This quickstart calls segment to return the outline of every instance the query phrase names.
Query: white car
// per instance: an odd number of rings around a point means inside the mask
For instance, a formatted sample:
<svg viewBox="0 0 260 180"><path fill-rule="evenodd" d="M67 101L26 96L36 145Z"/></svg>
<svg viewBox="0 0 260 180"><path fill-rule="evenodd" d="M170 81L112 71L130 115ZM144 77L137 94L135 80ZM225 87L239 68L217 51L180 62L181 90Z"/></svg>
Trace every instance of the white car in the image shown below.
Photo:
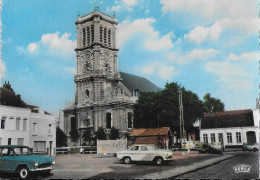
<svg viewBox="0 0 260 180"><path fill-rule="evenodd" d="M125 150L117 152L117 159L123 161L127 164L131 163L131 161L152 161L156 163L157 165L161 165L165 162L169 162L173 160L172 151L168 150L156 149L158 148L154 145L133 145L127 150Z"/></svg>
<svg viewBox="0 0 260 180"><path fill-rule="evenodd" d="M255 152L259 150L259 144L253 144L255 145L251 145L247 146L247 149L250 151L254 151Z"/></svg>

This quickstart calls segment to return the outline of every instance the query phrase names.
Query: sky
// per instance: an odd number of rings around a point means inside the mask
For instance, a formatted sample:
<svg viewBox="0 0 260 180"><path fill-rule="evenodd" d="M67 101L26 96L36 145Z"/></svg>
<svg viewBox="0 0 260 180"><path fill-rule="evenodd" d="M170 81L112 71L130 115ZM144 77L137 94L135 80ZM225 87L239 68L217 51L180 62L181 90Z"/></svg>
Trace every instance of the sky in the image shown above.
<svg viewBox="0 0 260 180"><path fill-rule="evenodd" d="M14 0L2 0L1 25L2 25L0 71L1 85L6 81L10 82L14 90L26 103L36 105L55 115L67 104L74 101L75 93L74 77L76 72L76 58L74 49L76 48L76 27L75 22L78 17L92 12L96 6L100 11L111 16L115 15L118 21L117 30L118 65L120 71L144 77L148 79L159 87L163 88L167 82L175 82L194 92L202 99L207 92L224 102L226 110L255 108L256 100L259 96L259 56L258 52L259 44L258 35L259 25L257 0L114 0Z"/></svg>

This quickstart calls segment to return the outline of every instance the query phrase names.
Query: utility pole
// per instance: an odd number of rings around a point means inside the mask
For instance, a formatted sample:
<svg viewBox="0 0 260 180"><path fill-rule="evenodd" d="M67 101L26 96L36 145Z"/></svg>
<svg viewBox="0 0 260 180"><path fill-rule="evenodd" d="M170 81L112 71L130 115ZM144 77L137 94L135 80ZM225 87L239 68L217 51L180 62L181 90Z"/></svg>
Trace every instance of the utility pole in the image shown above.
<svg viewBox="0 0 260 180"><path fill-rule="evenodd" d="M179 115L180 119L180 136L181 150L182 152L182 143L184 136L184 124L183 111L183 107L182 94L182 90L180 86L179 91L179 103L180 117Z"/></svg>

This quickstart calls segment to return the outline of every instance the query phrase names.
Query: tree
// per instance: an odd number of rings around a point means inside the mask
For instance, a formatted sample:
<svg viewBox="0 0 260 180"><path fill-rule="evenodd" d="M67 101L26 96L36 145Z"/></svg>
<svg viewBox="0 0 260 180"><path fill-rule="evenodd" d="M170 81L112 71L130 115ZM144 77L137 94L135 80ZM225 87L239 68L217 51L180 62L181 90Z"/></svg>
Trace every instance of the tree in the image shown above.
<svg viewBox="0 0 260 180"><path fill-rule="evenodd" d="M95 136L96 141L97 139L100 140L106 140L107 138L106 139L106 135L105 131L103 127L98 127L100 128L96 131Z"/></svg>
<svg viewBox="0 0 260 180"><path fill-rule="evenodd" d="M67 137L63 131L58 127L56 127L56 146L58 147L62 147L67 146Z"/></svg>
<svg viewBox="0 0 260 180"><path fill-rule="evenodd" d="M90 143L93 139L92 134L90 129L86 129L83 133L82 137L83 139L83 141Z"/></svg>
<svg viewBox="0 0 260 180"><path fill-rule="evenodd" d="M112 140L120 139L119 138L119 130L113 127L112 127L110 131L109 139L110 138Z"/></svg>
<svg viewBox="0 0 260 180"><path fill-rule="evenodd" d="M180 122L179 115L180 117L179 104L179 89L182 88L183 102L184 126L187 133L193 132L193 124L195 121L203 116L203 103L196 94L190 91L185 90L185 88L180 86L176 83L167 83L162 91L145 93L141 93L137 102L134 106L134 127L139 128L154 128L161 127L165 126L170 127L172 132L176 131L178 137L180 130Z"/></svg>
<svg viewBox="0 0 260 180"><path fill-rule="evenodd" d="M219 112L223 112L224 110L224 104L221 100L217 98L211 97L210 93L207 93L203 98L203 104L204 112L207 113Z"/></svg>
<svg viewBox="0 0 260 180"><path fill-rule="evenodd" d="M80 135L78 130L77 129L73 129L69 132L72 143L73 142L78 142Z"/></svg>

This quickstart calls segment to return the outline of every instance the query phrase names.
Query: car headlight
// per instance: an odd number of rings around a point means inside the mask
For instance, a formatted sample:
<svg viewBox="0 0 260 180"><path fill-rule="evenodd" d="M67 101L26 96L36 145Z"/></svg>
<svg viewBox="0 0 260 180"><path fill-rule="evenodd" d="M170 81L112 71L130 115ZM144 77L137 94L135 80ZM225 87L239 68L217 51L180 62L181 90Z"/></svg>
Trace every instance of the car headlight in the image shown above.
<svg viewBox="0 0 260 180"><path fill-rule="evenodd" d="M55 164L55 160L53 160L52 163L53 166Z"/></svg>
<svg viewBox="0 0 260 180"><path fill-rule="evenodd" d="M34 166L37 167L38 167L39 163L37 160L34 162Z"/></svg>

